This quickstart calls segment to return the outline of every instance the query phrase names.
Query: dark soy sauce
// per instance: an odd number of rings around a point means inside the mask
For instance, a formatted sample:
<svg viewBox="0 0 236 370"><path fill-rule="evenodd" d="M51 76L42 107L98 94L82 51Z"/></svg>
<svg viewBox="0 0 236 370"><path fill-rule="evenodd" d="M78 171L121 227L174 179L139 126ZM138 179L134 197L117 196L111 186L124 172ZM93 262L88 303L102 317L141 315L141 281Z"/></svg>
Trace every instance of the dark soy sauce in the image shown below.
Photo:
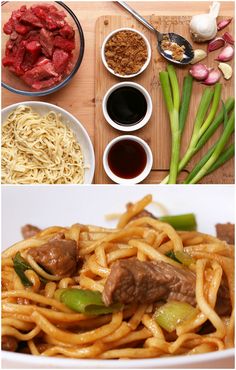
<svg viewBox="0 0 236 370"><path fill-rule="evenodd" d="M117 124L127 126L136 124L142 120L146 114L147 110L147 102L145 96L137 89L133 87L128 86L124 86L119 88L111 93L107 101L107 111L111 119Z"/></svg>
<svg viewBox="0 0 236 370"><path fill-rule="evenodd" d="M128 179L134 178L142 173L146 165L147 161L147 157L146 152L142 145L135 141L129 139L125 139L117 142L112 146L108 154L108 164L112 172L117 176L121 178Z"/></svg>

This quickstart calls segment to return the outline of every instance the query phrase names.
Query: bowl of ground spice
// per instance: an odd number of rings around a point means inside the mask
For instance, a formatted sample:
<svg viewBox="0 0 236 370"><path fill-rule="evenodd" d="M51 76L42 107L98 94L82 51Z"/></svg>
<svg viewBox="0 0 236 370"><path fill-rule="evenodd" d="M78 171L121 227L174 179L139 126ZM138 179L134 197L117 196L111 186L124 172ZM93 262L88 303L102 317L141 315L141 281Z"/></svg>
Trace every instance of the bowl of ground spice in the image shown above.
<svg viewBox="0 0 236 370"><path fill-rule="evenodd" d="M105 39L102 46L101 53L103 63L106 68L110 72L114 75L121 78L131 78L136 76L143 72L147 67L150 61L151 57L151 48L149 42L145 36L139 31L135 30L131 28L120 28L110 33Z"/></svg>

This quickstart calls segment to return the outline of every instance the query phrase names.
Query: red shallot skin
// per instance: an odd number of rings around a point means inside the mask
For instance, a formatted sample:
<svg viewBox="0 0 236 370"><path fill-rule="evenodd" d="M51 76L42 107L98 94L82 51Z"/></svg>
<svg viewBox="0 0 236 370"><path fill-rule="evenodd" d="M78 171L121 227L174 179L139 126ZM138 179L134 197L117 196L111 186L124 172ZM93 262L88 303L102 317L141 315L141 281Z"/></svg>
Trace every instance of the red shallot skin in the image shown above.
<svg viewBox="0 0 236 370"><path fill-rule="evenodd" d="M225 41L226 42L232 45L234 45L235 41L233 37L229 32L225 32L222 37Z"/></svg>
<svg viewBox="0 0 236 370"><path fill-rule="evenodd" d="M217 70L213 69L212 68L209 72L208 76L202 83L206 85L213 85L218 82L221 76L221 73Z"/></svg>
<svg viewBox="0 0 236 370"><path fill-rule="evenodd" d="M222 37L218 37L214 39L209 42L207 50L209 52L213 52L211 51L217 50L224 46L225 44L225 39Z"/></svg>
<svg viewBox="0 0 236 370"><path fill-rule="evenodd" d="M219 31L223 29L229 25L231 23L232 19L232 18L228 19L225 19L219 22L218 22L217 26L217 30Z"/></svg>
<svg viewBox="0 0 236 370"><path fill-rule="evenodd" d="M227 45L221 52L217 58L215 60L222 62L226 62L232 60L232 59L234 55L234 49L231 45Z"/></svg>
<svg viewBox="0 0 236 370"><path fill-rule="evenodd" d="M194 65L193 65L189 71L190 75L192 75L193 78L199 81L203 81L204 80L208 77L209 73L209 71L207 67L204 64L198 63Z"/></svg>

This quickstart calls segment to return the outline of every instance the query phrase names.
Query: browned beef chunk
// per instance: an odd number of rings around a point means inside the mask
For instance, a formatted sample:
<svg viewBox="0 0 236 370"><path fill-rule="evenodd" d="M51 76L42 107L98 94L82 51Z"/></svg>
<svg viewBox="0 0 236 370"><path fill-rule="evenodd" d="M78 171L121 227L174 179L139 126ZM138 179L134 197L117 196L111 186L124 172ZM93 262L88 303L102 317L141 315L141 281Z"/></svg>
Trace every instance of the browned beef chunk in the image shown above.
<svg viewBox="0 0 236 370"><path fill-rule="evenodd" d="M166 263L154 261L142 262L135 258L129 258L131 259L121 260L114 263L111 268L111 272L105 284L103 295L104 304L108 305L114 302L120 302L126 304L133 302L140 303L150 303L162 300L175 300L187 302L193 305L195 304L195 274L188 270L183 268L174 267Z"/></svg>
<svg viewBox="0 0 236 370"><path fill-rule="evenodd" d="M29 224L27 224L21 228L21 232L24 239L26 239L30 238L34 236L42 230L37 227Z"/></svg>
<svg viewBox="0 0 236 370"><path fill-rule="evenodd" d="M14 352L17 350L18 345L18 341L15 337L7 335L3 335L2 338L1 346L2 350Z"/></svg>
<svg viewBox="0 0 236 370"><path fill-rule="evenodd" d="M229 244L234 244L235 240L235 231L234 224L228 223L224 224L217 224L216 227L217 237L222 240L226 241Z"/></svg>
<svg viewBox="0 0 236 370"><path fill-rule="evenodd" d="M28 252L40 266L50 273L54 275L63 276L70 276L74 274L76 270L77 264L77 249L76 242L72 240L66 240L54 239L49 241L45 244L39 247L31 248Z"/></svg>
<svg viewBox="0 0 236 370"><path fill-rule="evenodd" d="M136 215L132 217L130 221L133 221L140 218L145 217L150 217L156 219L158 218L156 217L150 212L144 209L145 210L143 210ZM126 206L128 211L130 208L130 206L131 208L133 204L132 203L128 203Z"/></svg>

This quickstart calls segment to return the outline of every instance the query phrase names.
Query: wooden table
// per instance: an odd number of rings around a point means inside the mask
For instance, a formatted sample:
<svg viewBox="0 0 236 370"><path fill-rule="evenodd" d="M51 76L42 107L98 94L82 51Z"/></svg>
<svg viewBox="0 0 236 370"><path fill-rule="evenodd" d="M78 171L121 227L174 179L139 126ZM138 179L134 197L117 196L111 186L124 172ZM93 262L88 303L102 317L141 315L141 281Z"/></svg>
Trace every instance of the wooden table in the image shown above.
<svg viewBox="0 0 236 370"><path fill-rule="evenodd" d="M86 128L93 142L94 142L94 108L95 102L94 93L95 71L95 25L97 18L103 15L118 15L127 14L119 5L112 1L100 2L92 2L88 1L82 2L66 2L69 7L74 11L81 23L84 32L85 40L85 52L82 64L76 75L68 85L56 93L47 96L36 98L27 98L23 96L12 93L2 88L2 108L11 104L28 100L41 100L56 104L67 110L77 117L83 124ZM207 12L211 3L207 1L202 2L198 1L191 2L179 2L164 1L156 2L133 2L132 6L144 16L152 14L159 15L191 15L203 12ZM221 6L220 15L226 15L233 14L234 10L234 1L228 2L221 2Z"/></svg>

